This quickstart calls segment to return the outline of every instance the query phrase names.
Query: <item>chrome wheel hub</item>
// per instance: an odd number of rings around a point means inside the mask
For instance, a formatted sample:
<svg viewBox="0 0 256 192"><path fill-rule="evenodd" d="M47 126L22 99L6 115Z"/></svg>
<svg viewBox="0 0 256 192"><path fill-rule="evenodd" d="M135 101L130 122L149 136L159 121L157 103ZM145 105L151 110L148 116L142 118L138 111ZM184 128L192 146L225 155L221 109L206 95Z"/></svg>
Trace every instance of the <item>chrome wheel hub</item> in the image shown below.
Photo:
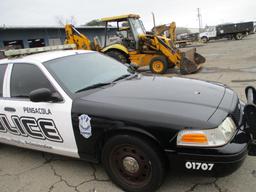
<svg viewBox="0 0 256 192"><path fill-rule="evenodd" d="M131 173L135 173L138 172L139 168L139 166L138 162L135 158L128 156L124 158L123 161L123 166L125 170Z"/></svg>

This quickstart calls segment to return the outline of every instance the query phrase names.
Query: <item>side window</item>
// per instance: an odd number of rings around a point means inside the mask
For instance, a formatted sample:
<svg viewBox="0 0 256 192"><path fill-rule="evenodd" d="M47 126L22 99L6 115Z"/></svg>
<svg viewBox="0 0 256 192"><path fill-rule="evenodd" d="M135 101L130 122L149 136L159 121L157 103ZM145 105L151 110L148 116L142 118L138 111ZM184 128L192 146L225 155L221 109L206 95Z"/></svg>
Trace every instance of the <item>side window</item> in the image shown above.
<svg viewBox="0 0 256 192"><path fill-rule="evenodd" d="M24 64L20 63L18 64L14 64L12 71L10 87L11 95L11 97L28 97L30 92L36 89L43 88L47 88L51 90L52 91L54 91L54 89L48 80L42 72L37 66L30 64Z"/></svg>
<svg viewBox="0 0 256 192"><path fill-rule="evenodd" d="M4 96L3 95L3 84L4 76L7 65L0 65L0 97Z"/></svg>

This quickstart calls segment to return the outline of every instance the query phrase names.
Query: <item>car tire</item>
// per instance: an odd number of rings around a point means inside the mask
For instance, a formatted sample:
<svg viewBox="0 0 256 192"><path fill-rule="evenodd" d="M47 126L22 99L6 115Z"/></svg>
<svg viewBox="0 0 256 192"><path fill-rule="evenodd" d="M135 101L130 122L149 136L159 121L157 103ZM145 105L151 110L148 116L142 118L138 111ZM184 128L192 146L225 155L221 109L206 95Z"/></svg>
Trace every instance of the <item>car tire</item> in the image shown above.
<svg viewBox="0 0 256 192"><path fill-rule="evenodd" d="M109 50L111 51L107 51L105 54L109 56L122 63L128 63L128 60L125 54L119 51L115 50Z"/></svg>
<svg viewBox="0 0 256 192"><path fill-rule="evenodd" d="M165 160L160 150L156 148L156 145L155 145L147 139L133 135L116 135L109 139L105 144L103 148L102 157L102 161L107 173L114 183L126 191L131 192L144 192L155 191L161 184L164 178L165 174Z"/></svg>
<svg viewBox="0 0 256 192"><path fill-rule="evenodd" d="M201 40L203 43L207 43L209 41L207 37L206 38L205 36L201 38Z"/></svg>
<svg viewBox="0 0 256 192"><path fill-rule="evenodd" d="M242 33L237 33L235 36L236 41L237 40L240 40L244 38L242 37L244 37Z"/></svg>
<svg viewBox="0 0 256 192"><path fill-rule="evenodd" d="M159 74L163 74L167 72L169 66L167 60L164 56L159 56L152 58L152 59L149 64L150 70L152 73Z"/></svg>

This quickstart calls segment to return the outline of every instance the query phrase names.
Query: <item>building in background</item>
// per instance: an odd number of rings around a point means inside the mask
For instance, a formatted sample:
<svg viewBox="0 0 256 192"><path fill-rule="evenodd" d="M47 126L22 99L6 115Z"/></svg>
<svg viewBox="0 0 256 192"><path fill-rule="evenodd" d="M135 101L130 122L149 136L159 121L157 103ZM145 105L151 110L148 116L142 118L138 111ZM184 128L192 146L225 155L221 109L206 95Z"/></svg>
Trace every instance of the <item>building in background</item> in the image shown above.
<svg viewBox="0 0 256 192"><path fill-rule="evenodd" d="M17 26L0 26L0 49L12 49L40 47L47 46L56 45L60 45L64 43L65 39L65 32L64 27L56 26L47 27L45 26L39 26L33 27L25 26L21 27ZM98 36L101 42L103 42L105 31L105 26L83 26L81 27L76 27L81 33L85 35L91 40L93 40L93 37ZM109 34L115 35L116 29L108 29L111 30Z"/></svg>

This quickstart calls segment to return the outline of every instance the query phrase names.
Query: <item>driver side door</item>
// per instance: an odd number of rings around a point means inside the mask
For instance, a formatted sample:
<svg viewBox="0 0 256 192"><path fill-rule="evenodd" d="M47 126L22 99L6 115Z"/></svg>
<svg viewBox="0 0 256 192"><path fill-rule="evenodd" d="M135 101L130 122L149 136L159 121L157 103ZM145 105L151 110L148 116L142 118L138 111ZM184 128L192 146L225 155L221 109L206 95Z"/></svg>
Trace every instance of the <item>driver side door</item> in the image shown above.
<svg viewBox="0 0 256 192"><path fill-rule="evenodd" d="M71 112L72 100L67 95L63 95L63 91L61 91L59 87L54 86L47 75L38 65L27 63L18 63L16 64L9 64L9 70L10 72L9 79L6 80L5 84L7 88L5 95L5 102L1 104L4 111L0 116L0 121L1 127L0 138L4 138L7 143L38 150L74 157L78 157L77 148L73 131L71 119ZM30 92L40 88L47 88L53 93L60 94L64 101L56 102L34 102L30 101L29 96Z"/></svg>

